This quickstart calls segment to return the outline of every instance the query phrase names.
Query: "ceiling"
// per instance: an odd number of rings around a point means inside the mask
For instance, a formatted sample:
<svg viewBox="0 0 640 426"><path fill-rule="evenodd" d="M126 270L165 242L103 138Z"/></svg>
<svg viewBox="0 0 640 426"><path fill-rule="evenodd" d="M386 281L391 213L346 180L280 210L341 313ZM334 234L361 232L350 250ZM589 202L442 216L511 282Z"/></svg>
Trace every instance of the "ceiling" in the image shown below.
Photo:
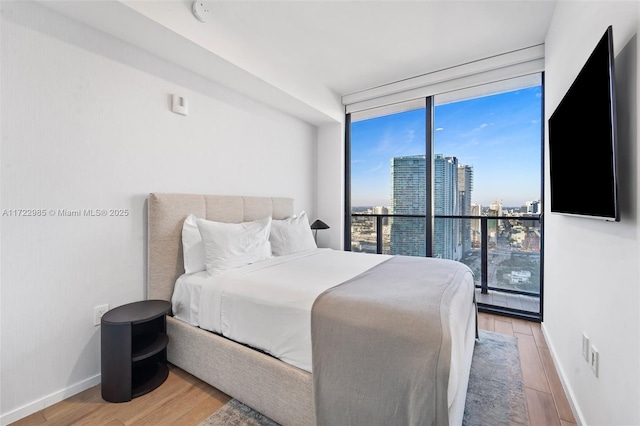
<svg viewBox="0 0 640 426"><path fill-rule="evenodd" d="M210 10L207 23L199 22L191 12L192 0L154 1L111 1L104 2L45 1L41 3L182 65L225 85L315 124L337 120L343 113L339 97L375 87L543 43L553 15L555 0L447 1L443 0L385 1L358 0L306 1L210 1L202 0Z"/></svg>
<svg viewBox="0 0 640 426"><path fill-rule="evenodd" d="M553 1L255 1L211 2L212 21L204 25L222 26L228 34L243 42L251 53L262 60L277 62L280 66L293 68L308 75L339 94L343 95L496 55L543 43L549 26L555 5Z"/></svg>

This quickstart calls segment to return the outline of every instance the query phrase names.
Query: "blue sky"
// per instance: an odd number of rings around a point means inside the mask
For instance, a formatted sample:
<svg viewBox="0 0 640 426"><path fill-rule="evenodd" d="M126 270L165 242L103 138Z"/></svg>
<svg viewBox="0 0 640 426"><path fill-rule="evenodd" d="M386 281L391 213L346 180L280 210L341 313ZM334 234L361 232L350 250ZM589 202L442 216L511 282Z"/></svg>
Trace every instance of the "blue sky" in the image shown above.
<svg viewBox="0 0 640 426"><path fill-rule="evenodd" d="M474 169L474 186L472 202L486 206L497 199L502 200L503 206L519 206L528 201L540 198L541 146L541 116L542 88L540 86L437 106L435 110L435 132L434 149L436 154L457 157L459 164L471 164ZM351 140L352 206L375 205L388 205L390 196L390 159L397 156L425 154L425 110L421 109L352 123Z"/></svg>

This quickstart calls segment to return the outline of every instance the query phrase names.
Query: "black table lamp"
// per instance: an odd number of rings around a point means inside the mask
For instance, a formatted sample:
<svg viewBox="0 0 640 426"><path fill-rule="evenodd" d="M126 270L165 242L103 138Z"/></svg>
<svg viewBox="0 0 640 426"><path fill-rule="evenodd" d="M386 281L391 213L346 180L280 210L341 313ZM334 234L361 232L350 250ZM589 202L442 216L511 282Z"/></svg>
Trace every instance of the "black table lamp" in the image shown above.
<svg viewBox="0 0 640 426"><path fill-rule="evenodd" d="M329 225L318 219L319 220L315 220L311 225L310 228L315 231L314 239L315 239L317 245L317 230L320 229L330 229Z"/></svg>

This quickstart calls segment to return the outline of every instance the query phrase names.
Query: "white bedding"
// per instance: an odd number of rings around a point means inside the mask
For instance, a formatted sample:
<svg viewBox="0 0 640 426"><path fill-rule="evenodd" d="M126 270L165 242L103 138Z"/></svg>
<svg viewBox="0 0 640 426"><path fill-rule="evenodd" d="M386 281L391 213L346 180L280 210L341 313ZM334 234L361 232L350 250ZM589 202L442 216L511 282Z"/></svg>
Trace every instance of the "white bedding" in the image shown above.
<svg viewBox="0 0 640 426"><path fill-rule="evenodd" d="M177 280L172 299L174 317L178 319L264 351L298 368L311 372L311 338L310 333L311 308L317 296L326 290L352 278L386 260L389 256L320 249L314 249L289 255L277 257L240 268L227 270L211 276L204 272L182 275ZM452 339L452 355L448 394L450 405L457 394L460 371L465 371L464 350L468 320L472 312L473 289L474 283L470 273L454 299L450 310Z"/></svg>
<svg viewBox="0 0 640 426"><path fill-rule="evenodd" d="M174 316L186 322L264 351L290 364L311 372L310 314L311 308L317 296L326 290L352 278L387 259L385 255L377 256L355 253L345 256L343 252L326 249L313 249L267 260L240 268L226 270L212 276L204 272L183 275L177 280L172 300Z"/></svg>

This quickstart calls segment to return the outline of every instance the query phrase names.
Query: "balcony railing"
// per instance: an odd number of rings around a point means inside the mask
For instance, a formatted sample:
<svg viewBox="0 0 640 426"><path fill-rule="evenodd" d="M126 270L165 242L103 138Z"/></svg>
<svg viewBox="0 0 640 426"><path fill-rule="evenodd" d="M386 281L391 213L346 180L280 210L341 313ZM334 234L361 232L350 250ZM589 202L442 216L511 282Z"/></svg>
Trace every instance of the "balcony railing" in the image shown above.
<svg viewBox="0 0 640 426"><path fill-rule="evenodd" d="M460 261L468 265L474 272L476 286L482 295L497 292L508 295L518 295L531 298L538 298L537 307L541 291L541 219L539 215L508 216L453 216L435 215L432 226L426 227L426 215L379 214L351 213L351 250L382 254L425 255L430 252L433 257L441 257ZM426 228L433 230L433 237L426 235Z"/></svg>

